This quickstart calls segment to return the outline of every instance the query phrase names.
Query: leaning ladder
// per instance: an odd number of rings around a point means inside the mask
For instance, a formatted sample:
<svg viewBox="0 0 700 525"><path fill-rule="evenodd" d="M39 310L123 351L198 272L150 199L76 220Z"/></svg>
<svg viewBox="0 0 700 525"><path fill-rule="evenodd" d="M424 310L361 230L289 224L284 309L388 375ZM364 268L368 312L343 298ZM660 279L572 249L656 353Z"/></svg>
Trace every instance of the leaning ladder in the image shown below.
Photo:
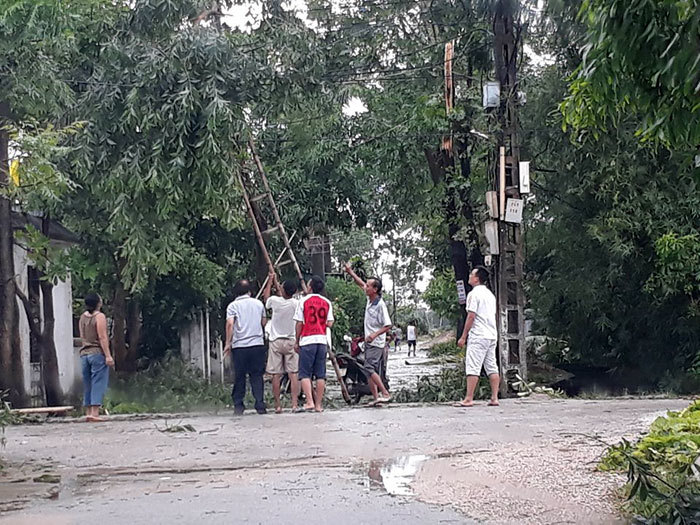
<svg viewBox="0 0 700 525"><path fill-rule="evenodd" d="M238 171L238 179L246 206L260 248L270 273L275 276L275 286L280 289L278 274L282 267L291 264L300 280L302 288L305 294L309 292L300 267L292 249L291 242L296 232L289 238L282 222L275 202L261 161L257 153L254 142L251 137L248 142L248 147L256 169L250 174L245 168ZM254 204L266 200L272 213L274 226L263 230L259 223ZM275 233L279 234L285 246L282 252L273 262L265 241L265 236ZM328 353L341 388L342 396L347 403L351 403L351 399L334 353L329 345ZM269 274L262 285L256 297L259 298L269 279ZM263 189L259 194L254 191L257 187L257 179L262 183ZM288 258L283 260L285 253Z"/></svg>
<svg viewBox="0 0 700 525"><path fill-rule="evenodd" d="M301 283L302 288L307 294L307 288L299 265L291 246L291 240L286 231L282 222L270 188L268 180L252 139L249 139L248 148L255 165L255 170L249 172L242 170L238 172L238 178L248 213L251 219L256 237L270 274L274 274L276 280L275 285L279 287L277 276L283 266L293 265L295 272ZM254 205L264 200L268 202L272 215L274 226L263 230L258 220L258 216ZM265 237L273 234L279 234L284 244L284 249L274 262L271 257L265 241ZM257 297L259 297L267 282L268 276L259 291ZM258 187L258 180L262 185L262 190L259 194L255 191ZM258 207L261 213L263 208ZM286 253L287 258L283 259Z"/></svg>

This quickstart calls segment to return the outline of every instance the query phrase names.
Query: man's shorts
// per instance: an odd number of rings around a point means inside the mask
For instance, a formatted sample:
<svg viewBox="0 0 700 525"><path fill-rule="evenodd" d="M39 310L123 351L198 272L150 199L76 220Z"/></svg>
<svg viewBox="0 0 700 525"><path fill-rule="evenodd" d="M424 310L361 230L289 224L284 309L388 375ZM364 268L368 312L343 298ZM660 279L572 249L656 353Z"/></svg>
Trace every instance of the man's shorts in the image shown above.
<svg viewBox="0 0 700 525"><path fill-rule="evenodd" d="M407 342L409 349L412 345L413 346L415 350L416 344L416 340L408 340Z"/></svg>
<svg viewBox="0 0 700 525"><path fill-rule="evenodd" d="M370 374L375 373L380 374L384 358L384 348L380 347L365 345L364 354L365 352L364 363L364 367Z"/></svg>
<svg viewBox="0 0 700 525"><path fill-rule="evenodd" d="M310 344L300 346L299 363L299 379L326 379L326 360L327 346L324 344Z"/></svg>
<svg viewBox="0 0 700 525"><path fill-rule="evenodd" d="M299 369L299 356L294 350L295 343L293 339L287 339L281 338L270 342L267 363L267 373L272 374L297 373Z"/></svg>
<svg viewBox="0 0 700 525"><path fill-rule="evenodd" d="M498 368L496 360L496 340L474 338L469 337L467 341L466 360L466 375L479 376L481 372L482 365L487 375L498 374Z"/></svg>

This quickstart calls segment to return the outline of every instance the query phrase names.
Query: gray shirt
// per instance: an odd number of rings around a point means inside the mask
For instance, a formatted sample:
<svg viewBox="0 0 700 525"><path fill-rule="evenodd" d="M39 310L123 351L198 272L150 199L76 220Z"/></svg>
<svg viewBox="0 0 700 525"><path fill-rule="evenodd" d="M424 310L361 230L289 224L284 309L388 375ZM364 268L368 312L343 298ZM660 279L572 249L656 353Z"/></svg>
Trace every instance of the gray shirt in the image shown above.
<svg viewBox="0 0 700 525"><path fill-rule="evenodd" d="M228 305L226 313L226 320L234 319L234 326L232 342L232 348L240 348L264 345L264 341L262 321L265 316L265 310L262 302L247 295L243 295L238 297Z"/></svg>
<svg viewBox="0 0 700 525"><path fill-rule="evenodd" d="M365 338L387 326L391 326L392 324L386 304L381 297L377 297L373 302L368 299L365 311L364 326ZM368 344L371 346L384 348L386 341L386 334L384 333Z"/></svg>

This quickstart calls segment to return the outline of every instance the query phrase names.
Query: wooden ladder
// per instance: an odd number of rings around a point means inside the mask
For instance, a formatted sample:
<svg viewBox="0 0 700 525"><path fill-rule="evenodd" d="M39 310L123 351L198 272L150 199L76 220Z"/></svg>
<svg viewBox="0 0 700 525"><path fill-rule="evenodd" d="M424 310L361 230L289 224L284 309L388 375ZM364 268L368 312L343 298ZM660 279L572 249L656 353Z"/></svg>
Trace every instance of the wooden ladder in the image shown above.
<svg viewBox="0 0 700 525"><path fill-rule="evenodd" d="M277 277L283 267L287 265L292 265L305 293L309 293L300 267L292 249L291 242L296 232L289 237L282 222L261 161L257 153L253 140L249 139L248 148L255 165L253 172L249 172L245 169L238 171L238 179L249 216L250 216L258 243L268 268L268 272L275 275L275 285L279 289L280 284ZM258 220L254 204L267 200L272 214L272 226L264 230ZM273 263L264 237L272 234L279 234L284 244L284 249ZM270 276L267 276L255 298L259 298ZM259 209L262 214L262 208ZM261 190L259 182L262 186Z"/></svg>
<svg viewBox="0 0 700 525"><path fill-rule="evenodd" d="M257 240L270 274L275 276L275 286L280 290L280 285L278 277L281 268L289 264L293 265L296 274L300 281L304 294L308 294L309 290L305 281L300 267L292 249L291 243L296 233L289 237L282 222L275 202L261 161L257 153L253 139L251 137L248 142L248 148L255 165L255 170L251 174L243 167L238 173L238 180L241 187L243 196L253 227ZM267 200L273 217L273 226L263 230L258 220L254 204ZM278 257L273 262L265 241L265 235L279 234L284 244L284 248ZM344 400L349 404L351 400L337 361L334 353L329 345L328 353L341 388ZM259 298L269 279L268 275L259 290L255 298ZM257 179L262 183L262 190L258 189ZM286 254L287 258L283 260ZM262 209L258 210L262 213Z"/></svg>

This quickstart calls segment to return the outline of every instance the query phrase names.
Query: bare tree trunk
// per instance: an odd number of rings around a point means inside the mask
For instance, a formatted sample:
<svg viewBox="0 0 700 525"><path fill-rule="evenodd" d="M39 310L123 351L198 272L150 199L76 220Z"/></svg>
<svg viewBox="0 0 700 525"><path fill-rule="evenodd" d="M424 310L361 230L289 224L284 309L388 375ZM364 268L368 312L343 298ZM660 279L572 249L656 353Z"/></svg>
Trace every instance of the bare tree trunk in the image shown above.
<svg viewBox="0 0 700 525"><path fill-rule="evenodd" d="M129 361L128 350L126 344L126 292L120 279L118 280L115 289L112 304L112 318L113 322L112 329L112 349L115 361L116 369L120 371L132 371Z"/></svg>
<svg viewBox="0 0 700 525"><path fill-rule="evenodd" d="M455 276L455 281L463 281L466 290L468 288L469 262L480 264L484 261L480 250L469 192L464 190L457 193L447 192L442 203L443 213L448 226L448 234L450 249L450 257ZM424 150L433 182L436 186L454 174L455 165L454 158L444 150L436 152L432 150ZM469 236L470 248L468 253L467 247L463 241L457 238L462 217L466 218L469 225L470 234ZM456 334L460 335L466 319L466 312L465 305L460 305L460 314L456 327ZM464 153L461 164L463 175L468 178L470 174L470 164L465 149L460 152Z"/></svg>
<svg viewBox="0 0 700 525"><path fill-rule="evenodd" d="M140 356L140 343L142 327L141 310L140 301L135 298L131 298L127 303L127 308L126 327L128 342L128 356L127 361L133 364L135 370L137 361Z"/></svg>
<svg viewBox="0 0 700 525"><path fill-rule="evenodd" d="M40 272L40 285L42 294L43 314L43 328L40 336L38 339L40 346L43 363L42 370L42 379L46 395L47 406L59 406L63 404L64 395L60 383L58 362L54 336L55 320L53 298L53 284L43 279L43 275Z"/></svg>
<svg viewBox="0 0 700 525"><path fill-rule="evenodd" d="M13 251L13 233L11 219L11 201L0 193L0 390L9 390L9 400L15 406L22 406L28 401L24 383L24 376L18 328L18 310L15 295L15 275ZM9 139L8 132L2 128L9 116L9 108L7 104L0 102L0 190L5 189L9 183Z"/></svg>

